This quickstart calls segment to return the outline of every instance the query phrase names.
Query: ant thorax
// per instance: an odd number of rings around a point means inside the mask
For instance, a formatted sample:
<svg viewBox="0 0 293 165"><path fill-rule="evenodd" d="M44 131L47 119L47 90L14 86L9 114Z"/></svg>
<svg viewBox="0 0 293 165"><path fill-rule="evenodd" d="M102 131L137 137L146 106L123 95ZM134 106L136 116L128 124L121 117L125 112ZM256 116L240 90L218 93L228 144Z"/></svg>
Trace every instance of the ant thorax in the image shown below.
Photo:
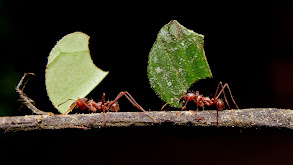
<svg viewBox="0 0 293 165"><path fill-rule="evenodd" d="M93 112L97 112L95 111L99 110L98 103L97 104L94 100L90 99L92 100L87 101L87 106L88 104L89 108L87 108Z"/></svg>
<svg viewBox="0 0 293 165"><path fill-rule="evenodd" d="M188 101L186 100L191 101L202 101L200 100L204 97L203 96L202 94L201 96L197 90L196 93L190 92L185 94L181 99L181 100Z"/></svg>

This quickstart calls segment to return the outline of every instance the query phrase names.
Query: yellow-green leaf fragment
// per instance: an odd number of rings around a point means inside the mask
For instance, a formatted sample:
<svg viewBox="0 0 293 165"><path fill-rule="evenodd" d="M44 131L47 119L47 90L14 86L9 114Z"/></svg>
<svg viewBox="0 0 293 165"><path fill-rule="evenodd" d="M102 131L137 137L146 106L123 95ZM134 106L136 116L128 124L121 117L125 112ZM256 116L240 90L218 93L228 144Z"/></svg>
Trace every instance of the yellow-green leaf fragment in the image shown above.
<svg viewBox="0 0 293 165"><path fill-rule="evenodd" d="M173 20L161 28L156 40L149 54L148 69L148 76L151 86L160 98L166 102L170 102L171 107L181 107L181 104L179 102L180 98L184 95L191 86L194 83L200 79L212 77L212 74L206 58L205 53L203 48L204 36L186 28L180 24L175 20Z"/></svg>
<svg viewBox="0 0 293 165"><path fill-rule="evenodd" d="M107 76L108 72L103 71L96 66L93 62L91 58L88 45L89 43L89 36L83 33L79 32L75 32L67 35L62 38L55 46L52 50L49 56L46 71L46 87L48 95L52 103L57 110L62 114L66 112L74 101L68 99L76 99L85 97ZM59 106L58 105L66 101L67 102Z"/></svg>

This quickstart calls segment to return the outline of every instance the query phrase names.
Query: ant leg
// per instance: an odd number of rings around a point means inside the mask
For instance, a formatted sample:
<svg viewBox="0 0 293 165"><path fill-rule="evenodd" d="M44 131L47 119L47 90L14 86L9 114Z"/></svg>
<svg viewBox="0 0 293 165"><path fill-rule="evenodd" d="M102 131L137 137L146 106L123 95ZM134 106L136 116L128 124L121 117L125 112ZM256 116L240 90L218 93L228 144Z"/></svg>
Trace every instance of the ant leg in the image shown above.
<svg viewBox="0 0 293 165"><path fill-rule="evenodd" d="M217 88L214 98L218 99L221 93L223 93L225 101L230 110L231 110L230 106L227 100L226 95L224 91L224 88L221 81L220 81L217 87ZM218 93L219 88L221 85L221 91Z"/></svg>
<svg viewBox="0 0 293 165"><path fill-rule="evenodd" d="M106 107L103 107L103 112L104 122L104 126L106 126L106 119L105 115Z"/></svg>
<svg viewBox="0 0 293 165"><path fill-rule="evenodd" d="M106 121L105 112L107 107L105 105L105 93L103 93L101 102L102 102L101 106L103 111L104 125L105 127L106 125Z"/></svg>
<svg viewBox="0 0 293 165"><path fill-rule="evenodd" d="M152 119L156 124L158 122L144 110L134 99L127 91L124 92L120 92L117 96L107 107L108 108L109 108L123 96L125 96L130 102L131 103L136 107L142 111L146 113L146 115Z"/></svg>
<svg viewBox="0 0 293 165"><path fill-rule="evenodd" d="M134 97L130 97L132 96L127 92L120 92L116 97L108 106L108 108L109 108L123 96L125 96L133 105L139 109L144 109L132 98ZM127 97L127 93L131 96L129 97L128 95Z"/></svg>
<svg viewBox="0 0 293 165"><path fill-rule="evenodd" d="M60 114L62 115L65 115L69 113L75 108L76 104L75 102L74 104L72 104L68 110L64 113Z"/></svg>
<svg viewBox="0 0 293 165"><path fill-rule="evenodd" d="M200 102L195 100L194 98L190 98L196 103L197 107L197 110L195 111L198 111L198 107ZM205 105L201 105L199 106L203 108L204 111L204 106Z"/></svg>
<svg viewBox="0 0 293 165"><path fill-rule="evenodd" d="M105 102L105 93L103 93L102 100L101 99L102 103L103 111L104 123L105 127L106 125L106 119L105 115L106 107L104 106Z"/></svg>
<svg viewBox="0 0 293 165"><path fill-rule="evenodd" d="M104 105L105 101L105 93L103 93L101 103L102 101L102 105Z"/></svg>
<svg viewBox="0 0 293 165"><path fill-rule="evenodd" d="M75 108L76 104L75 102L74 105L73 103L68 110L64 113L60 114L63 115L70 113L74 108ZM69 99L59 104L58 107L63 104L70 100L75 101L76 102L77 101L73 99Z"/></svg>
<svg viewBox="0 0 293 165"><path fill-rule="evenodd" d="M220 110L217 110L217 128L218 126L218 116L219 118L218 111ZM232 113L234 117L235 117L233 113Z"/></svg>
<svg viewBox="0 0 293 165"><path fill-rule="evenodd" d="M220 85L221 85L222 89L221 90L217 96L217 97L214 98L218 99L221 93L223 93L225 101L226 102L228 106L231 111L233 117L236 122L237 120L234 114L232 109L230 107L225 94L224 89L227 87L230 94L232 100L235 106L239 109L239 108L234 99L232 95L232 93L230 89L228 84L227 83L223 84L225 85L223 86L222 82L220 82L217 89L216 94ZM218 109L217 111L217 127L218 125Z"/></svg>
<svg viewBox="0 0 293 165"><path fill-rule="evenodd" d="M172 101L177 100L181 97L176 97L178 98L173 99L165 104L161 107L161 112L164 108L164 107L171 103Z"/></svg>
<svg viewBox="0 0 293 165"><path fill-rule="evenodd" d="M164 107L168 105L170 102L168 102L161 107L161 111L163 111Z"/></svg>
<svg viewBox="0 0 293 165"><path fill-rule="evenodd" d="M142 111L146 113L146 115L154 121L154 123L157 123L157 121L143 109L134 99L127 91L126 95L125 95L128 100L135 106Z"/></svg>
<svg viewBox="0 0 293 165"><path fill-rule="evenodd" d="M220 85L221 85L223 89L222 82L220 81L217 87L217 90L216 90L214 98L216 98L216 96L217 96Z"/></svg>
<svg viewBox="0 0 293 165"><path fill-rule="evenodd" d="M239 108L234 99L232 95L232 93L230 89L228 84L226 82L223 87L222 82L220 82L217 89L216 94L217 94L219 86L221 85L222 89L221 90L215 98L216 99L218 99L221 94L222 93L223 93L225 101L227 104L229 108L230 109L231 109L226 97L224 90L226 87L227 87L230 94L232 100L235 106L239 109Z"/></svg>
<svg viewBox="0 0 293 165"><path fill-rule="evenodd" d="M186 109L187 104L189 101L188 99L186 102L179 113L176 113L176 115L178 115L183 111L181 110Z"/></svg>
<svg viewBox="0 0 293 165"><path fill-rule="evenodd" d="M135 106L142 111L145 112L147 116L151 118L156 124L158 122L144 110L135 100L126 90L124 93L124 94L129 101Z"/></svg>

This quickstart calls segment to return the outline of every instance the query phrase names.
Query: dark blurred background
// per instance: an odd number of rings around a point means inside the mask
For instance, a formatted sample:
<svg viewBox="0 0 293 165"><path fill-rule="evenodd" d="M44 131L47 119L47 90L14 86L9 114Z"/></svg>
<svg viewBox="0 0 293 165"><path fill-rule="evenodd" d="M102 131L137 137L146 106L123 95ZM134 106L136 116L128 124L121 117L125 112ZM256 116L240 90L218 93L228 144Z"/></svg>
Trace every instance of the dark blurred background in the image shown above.
<svg viewBox="0 0 293 165"><path fill-rule="evenodd" d="M53 107L48 98L45 87L45 72L47 57L57 41L67 34L77 31L84 32L90 36L90 51L93 61L99 68L110 72L100 85L90 93L88 97L99 100L104 91L107 98L112 99L121 91L128 91L144 109L159 110L164 103L156 95L149 85L146 69L149 52L161 27L173 19L178 20L182 25L199 33L205 35L204 49L213 74L213 78L199 81L192 86L190 90L198 90L206 96L213 96L219 81L229 84L235 99L240 108L264 107L293 108L293 9L292 4L279 1L267 1L263 3L252 1L235 2L211 1L195 1L189 2L179 1L150 3L150 2L103 2L90 3L78 2L62 3L58 1L39 2L15 1L9 1L1 0L0 5L0 33L1 57L0 74L1 79L0 100L0 115L4 116L32 114L29 110L20 103L14 89L24 73L32 72L37 75L29 79L24 91L35 103L38 108L47 111L58 113ZM131 160L130 165L134 162L142 164L164 164L164 159L157 162L161 154L168 159L167 164L192 164L202 162L207 164L220 162L242 164L261 162L268 164L280 161L286 162L288 158L289 148L293 146L291 132L266 128L259 130L252 129L204 128L195 128L168 127L148 128L110 129L98 132L90 131L75 138L78 133L74 131L60 131L45 133L34 132L29 135L22 133L3 135L4 140L25 136L24 140L18 141L20 152L24 151L32 144L28 150L34 153L36 149L44 151L44 155L38 152L38 156L52 156L52 162L57 161L65 163L81 163L68 158L78 155L92 158L98 156L97 161L102 157L101 163L106 163L108 159L117 158L117 162L112 160L112 164ZM121 99L120 103L121 111L138 111L125 99ZM38 139L54 135L49 143L43 148L37 148L43 141ZM142 163L141 160L152 158L156 154L153 162ZM54 147L63 148L54 154ZM132 157L133 151L131 147L139 151ZM143 147L155 147L144 151ZM65 152L66 159L61 155L61 151ZM149 157L144 159L138 152ZM10 140L9 144L13 144L15 140ZM115 151L116 145L121 146ZM189 110L195 106L191 104ZM98 148L89 148L91 145ZM71 145L76 144L76 148Z"/></svg>

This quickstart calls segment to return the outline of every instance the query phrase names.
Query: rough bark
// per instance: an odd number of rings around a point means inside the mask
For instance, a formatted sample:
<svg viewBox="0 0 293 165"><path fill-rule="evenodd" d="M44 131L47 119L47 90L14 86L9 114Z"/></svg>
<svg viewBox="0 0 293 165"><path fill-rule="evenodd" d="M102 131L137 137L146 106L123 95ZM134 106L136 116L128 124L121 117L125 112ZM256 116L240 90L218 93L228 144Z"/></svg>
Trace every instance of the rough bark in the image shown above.
<svg viewBox="0 0 293 165"><path fill-rule="evenodd" d="M185 111L178 115L176 115L177 111L168 112L162 111L153 111L148 113L152 116L159 122L155 124L144 112L110 112L106 113L107 126L104 126L103 113L81 114L59 115L33 115L9 117L0 117L0 129L3 131L24 131L31 130L54 129L64 129L68 128L81 129L98 129L106 127L118 127L141 126L148 126L164 124L165 123L177 125L196 126L203 126L207 127L212 126L217 126L217 116L215 110L209 110L205 111ZM263 108L254 108L250 109L233 110L233 115L230 110L219 112L219 120L218 127L258 127L262 126L293 129L293 111L289 109Z"/></svg>

